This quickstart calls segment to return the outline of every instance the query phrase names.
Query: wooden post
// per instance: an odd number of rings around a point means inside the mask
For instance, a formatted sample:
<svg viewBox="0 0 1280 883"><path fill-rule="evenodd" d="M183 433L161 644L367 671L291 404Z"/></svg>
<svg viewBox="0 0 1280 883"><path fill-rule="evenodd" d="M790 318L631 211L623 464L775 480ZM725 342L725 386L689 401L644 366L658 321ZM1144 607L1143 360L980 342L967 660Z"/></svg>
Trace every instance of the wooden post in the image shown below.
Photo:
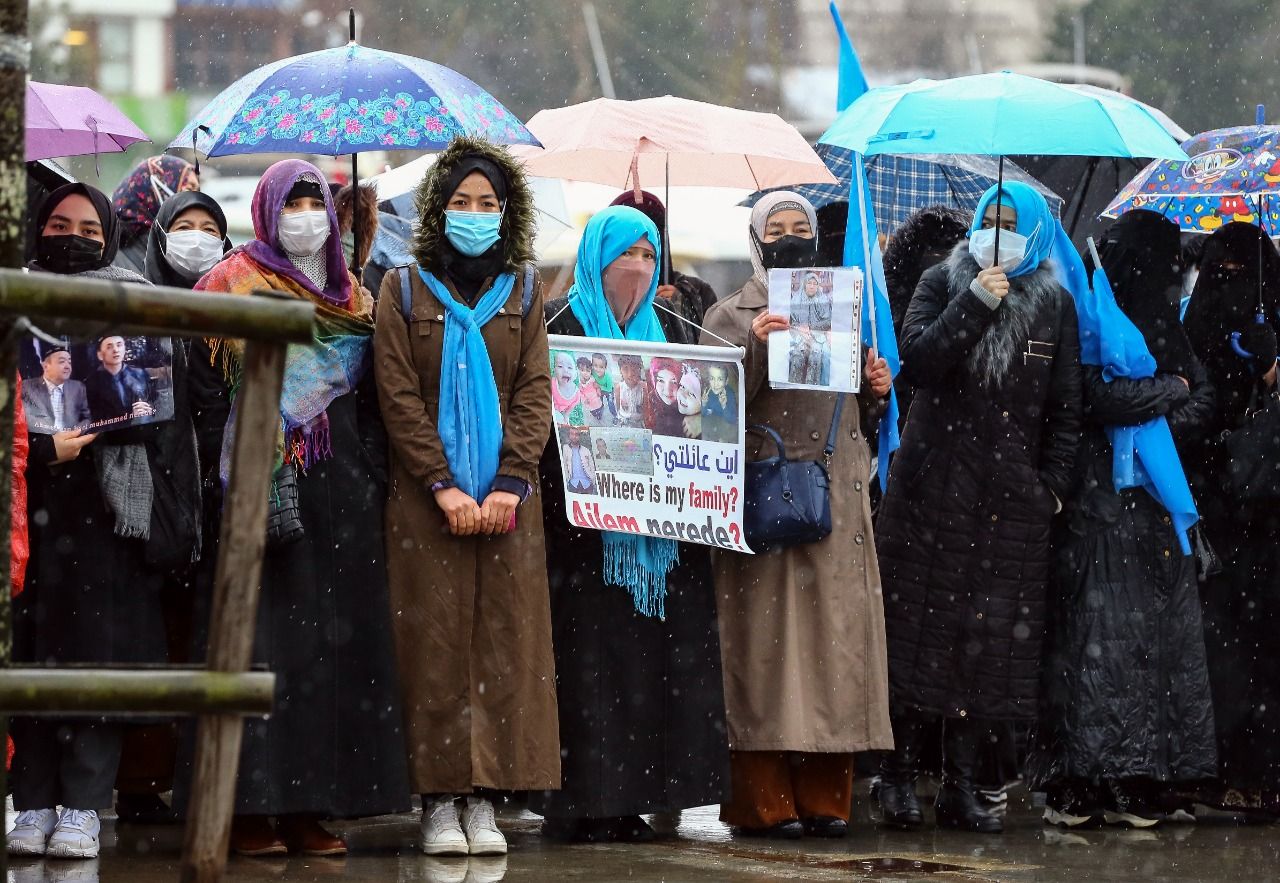
<svg viewBox="0 0 1280 883"><path fill-rule="evenodd" d="M271 712L274 691L275 674L268 672L218 672L162 668L129 670L69 667L62 669L19 667L0 670L0 710L9 714L70 715L98 715L125 712L164 716L215 713L265 716Z"/></svg>
<svg viewBox="0 0 1280 883"><path fill-rule="evenodd" d="M286 346L250 340L246 345L242 388L236 403L237 423L216 570L207 666L211 671L246 672L251 661L267 522L268 495L274 462ZM243 725L239 715L202 715L198 726L193 783L185 835L181 878L184 883L212 883L221 879L227 859Z"/></svg>
<svg viewBox="0 0 1280 883"><path fill-rule="evenodd" d="M20 268L24 263L26 234L25 107L26 79L30 49L27 40L28 0L0 0L0 267ZM0 319L0 548L4 553L0 568L0 668L7 668L11 659L11 497L14 403L16 396L16 350L9 338L12 322ZM0 748L7 743L8 717L0 713ZM6 768L0 764L0 796L9 792ZM0 850L0 877L7 877L7 855Z"/></svg>

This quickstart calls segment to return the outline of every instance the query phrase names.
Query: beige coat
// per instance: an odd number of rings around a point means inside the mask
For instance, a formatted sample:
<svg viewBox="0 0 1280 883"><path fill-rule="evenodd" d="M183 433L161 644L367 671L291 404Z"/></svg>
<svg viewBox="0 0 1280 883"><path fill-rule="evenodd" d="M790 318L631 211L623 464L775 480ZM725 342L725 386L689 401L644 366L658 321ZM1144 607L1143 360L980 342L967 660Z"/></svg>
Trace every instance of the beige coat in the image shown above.
<svg viewBox="0 0 1280 883"><path fill-rule="evenodd" d="M832 464L830 496L833 533L820 542L752 556L738 553L715 553L714 561L730 748L741 751L851 752L891 748L885 630L880 579L874 549L867 487L871 470L870 454L859 423L869 395L846 398ZM783 437L789 459L821 460L837 396L809 391L773 391L767 381L767 349L750 332L751 320L767 306L767 290L753 279L740 290L717 304L705 315L705 329L746 347L744 391L746 425L766 423ZM750 432L745 443L748 462L775 454L773 444ZM702 344L719 343L711 334L704 334Z"/></svg>
<svg viewBox="0 0 1280 883"><path fill-rule="evenodd" d="M499 537L453 537L430 487L451 476L436 428L445 312L422 281L411 268L412 321L402 316L399 273L384 276L374 338L375 367L380 403L390 442L390 486L386 514L388 574L412 788L417 793L467 793L478 787L512 790L559 788L561 773L548 588L538 467L551 427L549 362L540 283L527 317L521 316L521 282L519 277L503 310L483 327L499 396L505 430L498 474L529 481L534 493L518 508L516 531Z"/></svg>

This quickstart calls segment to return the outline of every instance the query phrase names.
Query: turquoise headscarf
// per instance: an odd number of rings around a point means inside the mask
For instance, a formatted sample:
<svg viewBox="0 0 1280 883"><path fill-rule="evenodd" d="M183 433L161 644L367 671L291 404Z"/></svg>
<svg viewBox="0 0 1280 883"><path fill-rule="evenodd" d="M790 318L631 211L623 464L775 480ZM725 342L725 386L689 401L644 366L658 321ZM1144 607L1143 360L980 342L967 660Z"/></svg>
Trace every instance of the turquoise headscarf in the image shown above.
<svg viewBox="0 0 1280 883"><path fill-rule="evenodd" d="M616 205L595 214L587 224L579 245L574 284L568 293L569 306L589 337L665 342L666 338L653 307L658 283L657 268L661 266L660 236L655 225L643 214L634 208ZM679 562L678 544L673 540L616 532L603 532L604 560L603 576L606 583L628 589L635 607L641 615L665 617L666 575ZM642 238L646 237L656 251L655 272L646 295L624 329L618 325L603 291L602 276L606 267Z"/></svg>
<svg viewBox="0 0 1280 883"><path fill-rule="evenodd" d="M1042 262L1049 258L1053 250L1059 225L1042 195L1034 188L1022 182L1009 181L1004 183L1001 198L1001 206L1011 206L1016 213L1016 232L1027 239L1027 249L1022 261L1012 268L1005 268L1006 277L1015 278L1036 270ZM993 186L984 193L977 203L970 229L970 235L981 229L987 209L996 199L997 187Z"/></svg>

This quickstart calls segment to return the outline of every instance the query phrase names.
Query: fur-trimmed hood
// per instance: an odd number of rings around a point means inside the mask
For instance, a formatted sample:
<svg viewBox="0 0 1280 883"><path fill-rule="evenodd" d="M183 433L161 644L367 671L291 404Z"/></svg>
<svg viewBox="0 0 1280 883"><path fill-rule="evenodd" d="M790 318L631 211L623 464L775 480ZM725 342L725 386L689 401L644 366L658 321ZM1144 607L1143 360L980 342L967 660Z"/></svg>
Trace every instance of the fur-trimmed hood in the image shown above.
<svg viewBox="0 0 1280 883"><path fill-rule="evenodd" d="M411 245L411 252L418 265L431 272L438 269L440 249L444 242L445 210L451 193L442 192L449 174L464 157L471 154L478 155L496 164L506 177L507 197L500 230L503 246L503 271L516 273L526 264L534 261L535 219L534 197L527 181L523 167L507 149L482 139L468 136L457 136L427 172L414 194L414 205L418 220Z"/></svg>
<svg viewBox="0 0 1280 883"><path fill-rule="evenodd" d="M1051 262L1046 259L1032 272L1009 280L1010 290L996 311L996 315L967 357L967 368L985 386L992 388L1000 385L1016 357L1023 352L1031 335L1035 321L1047 304L1055 304L1060 296L1061 287ZM949 297L953 298L970 289L980 270L976 261L969 252L967 238L955 245L946 263Z"/></svg>
<svg viewBox="0 0 1280 883"><path fill-rule="evenodd" d="M969 227L972 214L948 206L936 205L916 210L893 233L883 255L884 269L895 329L899 331L911 298L924 271L946 257L956 242L964 239Z"/></svg>

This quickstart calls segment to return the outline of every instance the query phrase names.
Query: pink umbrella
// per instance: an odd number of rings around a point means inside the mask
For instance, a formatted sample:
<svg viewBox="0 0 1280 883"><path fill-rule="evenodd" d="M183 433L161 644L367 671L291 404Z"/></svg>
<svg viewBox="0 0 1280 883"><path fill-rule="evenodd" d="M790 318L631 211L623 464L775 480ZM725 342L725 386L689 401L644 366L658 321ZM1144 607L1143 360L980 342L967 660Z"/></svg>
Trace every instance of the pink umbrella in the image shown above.
<svg viewBox="0 0 1280 883"><path fill-rule="evenodd" d="M150 140L146 134L106 99L90 88L29 82L27 86L25 108L25 157L27 162L53 158L125 151L132 144Z"/></svg>
<svg viewBox="0 0 1280 883"><path fill-rule="evenodd" d="M760 189L796 184L839 183L797 129L775 114L751 112L670 96L629 101L602 98L572 106L538 112L527 125L545 148L519 148L530 175L598 183L624 188L644 182Z"/></svg>

